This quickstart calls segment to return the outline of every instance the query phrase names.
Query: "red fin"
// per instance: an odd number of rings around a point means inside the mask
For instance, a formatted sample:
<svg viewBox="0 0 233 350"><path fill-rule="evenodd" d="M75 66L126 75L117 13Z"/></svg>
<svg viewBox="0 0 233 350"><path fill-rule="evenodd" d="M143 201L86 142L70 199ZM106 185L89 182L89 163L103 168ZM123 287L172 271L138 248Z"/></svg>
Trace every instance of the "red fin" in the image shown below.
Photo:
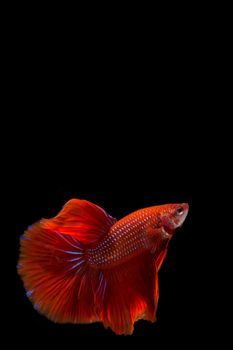
<svg viewBox="0 0 233 350"><path fill-rule="evenodd" d="M86 246L94 242L109 230L109 228L115 220L100 208L89 202L78 200L71 200L66 204L61 212L54 218L50 220L43 220L33 225L25 232L20 241L21 245L20 256L18 267L18 271L23 281L28 296L38 311L54 321L58 322L87 323L97 321L94 304L94 296L91 285L98 277L97 272L88 266L86 255Z"/></svg>
<svg viewBox="0 0 233 350"><path fill-rule="evenodd" d="M163 249L156 258L155 261L156 266L158 271L159 271L160 267L161 267L162 263L164 260L167 254L167 249Z"/></svg>
<svg viewBox="0 0 233 350"><path fill-rule="evenodd" d="M106 213L103 209L96 205L88 201L84 200L74 199L69 200L63 208L55 218L47 220L45 218L41 223L43 227L49 230L58 232L64 234L71 234L75 236L81 243L86 244L90 244L98 241L101 236L108 232L110 228L116 221L116 220Z"/></svg>
<svg viewBox="0 0 233 350"><path fill-rule="evenodd" d="M100 272L99 283L95 290L95 295L98 315L100 319L106 327L111 327L116 334L132 334L134 327L134 322L139 319L146 319L151 321L155 321L155 314L157 305L154 298L155 292L154 290L157 282L157 272L153 258L149 252L145 252L139 256L135 257L126 264L107 270Z"/></svg>
<svg viewBox="0 0 233 350"><path fill-rule="evenodd" d="M157 273L158 272L165 258L167 254L167 247L166 249L162 249L158 255L159 256L154 257L154 262ZM154 298L156 305L158 305L159 293L159 286L158 277L158 273L156 275L154 287Z"/></svg>
<svg viewBox="0 0 233 350"><path fill-rule="evenodd" d="M57 322L90 322L97 319L93 311L93 295L86 286L86 281L90 273L86 264L85 251L82 245L72 236L47 231L41 227L40 223L36 223L21 237L21 251L18 268L18 271L24 282L25 289L27 290L27 295L34 305L35 309L44 314L49 318Z"/></svg>

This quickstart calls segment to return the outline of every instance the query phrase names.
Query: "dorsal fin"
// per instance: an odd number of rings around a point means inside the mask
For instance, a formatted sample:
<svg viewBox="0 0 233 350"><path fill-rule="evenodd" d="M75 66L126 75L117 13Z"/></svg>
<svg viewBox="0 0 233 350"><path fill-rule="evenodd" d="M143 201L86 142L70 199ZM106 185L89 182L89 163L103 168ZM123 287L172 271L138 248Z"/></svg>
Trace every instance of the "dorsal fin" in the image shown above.
<svg viewBox="0 0 233 350"><path fill-rule="evenodd" d="M73 235L75 238L83 244L91 244L97 242L102 236L108 232L110 228L117 220L112 217L104 210L98 206L88 201L84 200L74 199L70 199L64 206L57 216L51 219L43 219L41 222L42 228L63 234Z"/></svg>

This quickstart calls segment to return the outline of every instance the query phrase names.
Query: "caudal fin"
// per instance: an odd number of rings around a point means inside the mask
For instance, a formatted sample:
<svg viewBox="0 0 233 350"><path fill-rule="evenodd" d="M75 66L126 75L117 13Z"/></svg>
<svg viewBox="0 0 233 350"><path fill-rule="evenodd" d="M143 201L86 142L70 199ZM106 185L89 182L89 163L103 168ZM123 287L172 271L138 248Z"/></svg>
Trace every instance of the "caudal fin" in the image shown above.
<svg viewBox="0 0 233 350"><path fill-rule="evenodd" d="M73 199L69 201L55 218L51 219L43 219L29 228L20 239L21 246L18 267L18 271L22 279L29 298L32 302L36 310L45 315L50 319L57 322L87 323L97 321L97 316L95 306L95 297L92 285L98 282L99 275L96 271L89 268L86 255L86 248L96 243L100 237L108 232L115 220L99 207L87 201Z"/></svg>

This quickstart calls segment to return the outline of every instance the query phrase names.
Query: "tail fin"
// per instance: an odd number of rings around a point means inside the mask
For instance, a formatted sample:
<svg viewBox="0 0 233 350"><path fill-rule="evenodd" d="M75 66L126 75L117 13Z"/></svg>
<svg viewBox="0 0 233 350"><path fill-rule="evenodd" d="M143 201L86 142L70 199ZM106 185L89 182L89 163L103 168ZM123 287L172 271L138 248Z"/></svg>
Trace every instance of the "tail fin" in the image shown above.
<svg viewBox="0 0 233 350"><path fill-rule="evenodd" d="M96 271L89 268L86 255L86 248L94 244L105 234L109 231L110 227L114 224L115 220L99 207L87 201L83 200L72 199L66 204L58 215L52 219L43 219L29 228L20 239L21 247L18 270L27 291L27 295L39 312L46 315L50 319L57 322L86 323L97 321L97 317L95 309L95 296L91 286L98 282L99 275Z"/></svg>

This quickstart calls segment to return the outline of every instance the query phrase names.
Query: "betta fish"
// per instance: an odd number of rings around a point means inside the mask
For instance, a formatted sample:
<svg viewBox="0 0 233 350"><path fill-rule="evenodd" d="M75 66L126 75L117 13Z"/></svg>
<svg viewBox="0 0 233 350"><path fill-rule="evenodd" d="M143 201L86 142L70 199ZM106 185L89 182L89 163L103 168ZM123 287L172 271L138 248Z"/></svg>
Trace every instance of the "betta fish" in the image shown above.
<svg viewBox="0 0 233 350"><path fill-rule="evenodd" d="M144 319L155 323L159 295L158 272L167 253L168 244L174 233L183 223L188 213L188 204L170 204L148 207L134 212L118 221L100 207L86 200L70 199L56 217L49 219L43 219L29 227L20 238L20 255L17 270L23 281L27 296L33 304L36 310L54 322L63 323L83 323L102 322L105 328L109 327L117 334L133 334L135 320Z"/></svg>

